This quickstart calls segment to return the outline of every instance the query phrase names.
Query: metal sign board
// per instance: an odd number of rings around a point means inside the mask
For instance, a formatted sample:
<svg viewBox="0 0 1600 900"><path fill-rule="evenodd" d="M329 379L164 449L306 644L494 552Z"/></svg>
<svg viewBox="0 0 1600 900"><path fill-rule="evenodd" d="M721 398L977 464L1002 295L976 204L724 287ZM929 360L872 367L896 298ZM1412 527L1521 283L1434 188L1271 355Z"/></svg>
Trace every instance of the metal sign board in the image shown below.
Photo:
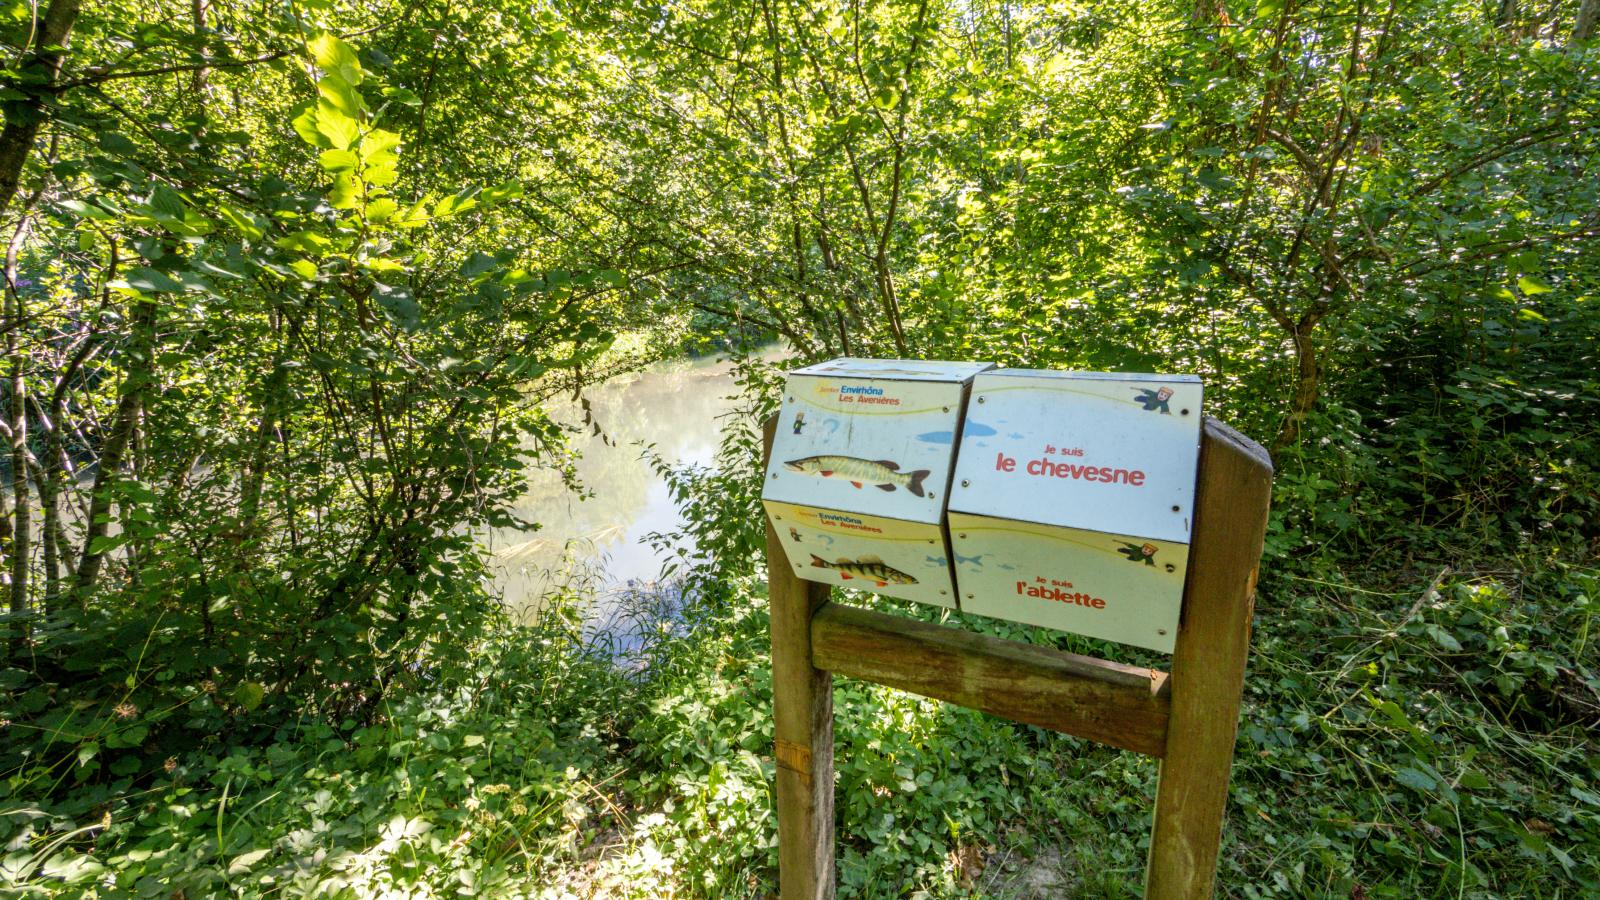
<svg viewBox="0 0 1600 900"><path fill-rule="evenodd" d="M798 577L848 585L945 606L954 605L954 590L948 568L940 580L920 577L870 547L819 555L820 566L810 556L816 545L805 545L802 523L824 529L817 533L864 539L866 532L837 528L819 517L826 515L893 521L892 526L877 526L891 540L937 541L937 552L922 555L936 559L944 557L941 528L970 379L992 364L972 363L841 359L796 370L788 376L762 496L770 511L783 504L812 511L814 518L785 525L773 520L780 537L792 526L801 539L783 543ZM915 580L906 583L874 566L893 570ZM920 559L901 563L920 567Z"/></svg>
<svg viewBox="0 0 1600 900"><path fill-rule="evenodd" d="M770 501L764 503L797 577L950 608L958 606L941 526Z"/></svg>
<svg viewBox="0 0 1600 900"><path fill-rule="evenodd" d="M978 375L973 384L949 506L953 553L963 610L1170 652L1177 628L1193 516L1203 388L1196 376L1009 370Z"/></svg>

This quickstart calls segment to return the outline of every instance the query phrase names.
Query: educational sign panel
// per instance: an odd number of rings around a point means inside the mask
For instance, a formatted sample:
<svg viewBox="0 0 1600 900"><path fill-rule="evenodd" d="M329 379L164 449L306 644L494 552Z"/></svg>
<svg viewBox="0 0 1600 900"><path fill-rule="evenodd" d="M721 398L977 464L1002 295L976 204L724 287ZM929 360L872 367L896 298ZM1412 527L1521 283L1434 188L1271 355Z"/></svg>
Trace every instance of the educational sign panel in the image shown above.
<svg viewBox="0 0 1600 900"><path fill-rule="evenodd" d="M764 503L797 577L950 608L958 606L941 526L770 501Z"/></svg>
<svg viewBox="0 0 1600 900"><path fill-rule="evenodd" d="M951 511L949 518L953 556L958 568L961 610L1171 653L1176 636L1187 561L1187 544L964 514Z"/></svg>
<svg viewBox="0 0 1600 900"><path fill-rule="evenodd" d="M974 379L949 506L952 535L960 531L954 522L974 523L965 540L952 537L962 609L1169 652L1178 620L1193 515L1201 422L1202 386L1196 376L1008 370L981 374ZM1016 574L1009 582L998 577L998 571ZM1052 582L1075 585L1069 592ZM1076 596L1088 593L1087 607Z"/></svg>
<svg viewBox="0 0 1600 900"><path fill-rule="evenodd" d="M962 423L962 412L971 379L992 364L840 359L793 371L788 377L762 496L770 511L776 503L809 509L818 528L837 521L821 517L847 515L856 519L896 520L892 527L876 526L909 540L936 540L938 549L928 558L943 559L944 538L940 532ZM870 548L812 557L812 549L787 540L783 543L798 576L810 580L839 583L945 606L955 604L948 561L942 578L930 582ZM788 529L774 520L781 537Z"/></svg>

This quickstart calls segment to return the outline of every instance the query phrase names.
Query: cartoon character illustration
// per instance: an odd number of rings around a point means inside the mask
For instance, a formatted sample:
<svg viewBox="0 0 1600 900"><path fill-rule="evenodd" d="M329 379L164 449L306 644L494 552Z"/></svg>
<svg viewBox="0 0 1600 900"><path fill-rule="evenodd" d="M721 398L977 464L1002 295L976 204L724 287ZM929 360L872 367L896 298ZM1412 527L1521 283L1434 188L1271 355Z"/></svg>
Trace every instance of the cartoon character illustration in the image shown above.
<svg viewBox="0 0 1600 900"><path fill-rule="evenodd" d="M859 557L854 560L839 558L836 562L830 563L815 554L811 554L813 567L835 570L840 572L842 580L849 580L855 577L873 581L880 588L889 584L908 585L920 583L914 577L884 564L882 560L873 555Z"/></svg>
<svg viewBox="0 0 1600 900"><path fill-rule="evenodd" d="M816 456L785 462L784 466L788 471L813 477L836 478L848 481L858 489L868 482L885 491L892 492L900 485L917 497L925 496L922 483L932 470L924 469L906 473L899 472L899 463L887 460L871 461L841 456Z"/></svg>
<svg viewBox="0 0 1600 900"><path fill-rule="evenodd" d="M1124 542L1117 542L1122 544L1124 548L1115 551L1123 555L1131 562L1143 562L1148 566L1156 566L1152 559L1159 548L1151 544L1147 543L1140 545Z"/></svg>
<svg viewBox="0 0 1600 900"><path fill-rule="evenodd" d="M1172 390L1166 387L1162 387L1154 391L1147 388L1138 388L1139 394L1133 402L1142 404L1142 409L1146 411L1154 411L1159 409L1160 413L1164 415L1171 415L1168 403L1173 394Z"/></svg>
<svg viewBox="0 0 1600 900"><path fill-rule="evenodd" d="M795 542L801 542L801 538L797 531L793 526L788 529L791 537Z"/></svg>
<svg viewBox="0 0 1600 900"><path fill-rule="evenodd" d="M798 435L802 434L802 430L804 426L804 412L798 412L793 423L793 434Z"/></svg>

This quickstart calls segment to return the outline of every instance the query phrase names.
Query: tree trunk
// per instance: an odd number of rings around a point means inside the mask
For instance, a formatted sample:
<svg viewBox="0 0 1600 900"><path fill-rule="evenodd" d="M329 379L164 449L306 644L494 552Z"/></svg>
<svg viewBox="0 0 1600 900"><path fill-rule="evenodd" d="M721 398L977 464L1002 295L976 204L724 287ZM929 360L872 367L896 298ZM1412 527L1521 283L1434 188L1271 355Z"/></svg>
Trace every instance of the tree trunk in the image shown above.
<svg viewBox="0 0 1600 900"><path fill-rule="evenodd" d="M13 616L20 616L28 612L29 565L31 553L31 528L30 487L27 469L27 419L25 409L25 387L22 360L17 352L15 342L8 333L8 354L11 358L10 397L9 409L11 437L11 496L17 507L12 538L10 611Z"/></svg>
<svg viewBox="0 0 1600 900"><path fill-rule="evenodd" d="M1302 320L1290 328L1290 336L1295 346L1296 364L1294 385L1290 400L1290 408L1271 449L1275 451L1299 442L1303 425L1313 410L1320 395L1320 362L1314 339L1315 323Z"/></svg>
<svg viewBox="0 0 1600 900"><path fill-rule="evenodd" d="M34 35L33 47L46 48L41 52L27 52L20 67L22 74L39 78L38 83L4 84L6 88L26 94L23 99L5 104L5 127L0 133L0 215L4 214L18 189L24 165L33 148L40 126L48 116L40 96L55 83L61 57L47 48L65 46L78 17L81 0L51 0Z"/></svg>
<svg viewBox="0 0 1600 900"><path fill-rule="evenodd" d="M75 592L81 602L93 588L103 563L104 550L95 546L108 532L111 503L111 482L119 476L127 449L138 421L144 396L153 378L153 334L156 306L151 301L139 301L135 306L132 317L132 336L128 353L129 367L121 388L122 392L110 433L106 437L100 457L91 499L82 555L76 577Z"/></svg>
<svg viewBox="0 0 1600 900"><path fill-rule="evenodd" d="M1574 23L1569 46L1576 46L1591 39L1594 34L1597 20L1600 16L1600 0L1582 0Z"/></svg>

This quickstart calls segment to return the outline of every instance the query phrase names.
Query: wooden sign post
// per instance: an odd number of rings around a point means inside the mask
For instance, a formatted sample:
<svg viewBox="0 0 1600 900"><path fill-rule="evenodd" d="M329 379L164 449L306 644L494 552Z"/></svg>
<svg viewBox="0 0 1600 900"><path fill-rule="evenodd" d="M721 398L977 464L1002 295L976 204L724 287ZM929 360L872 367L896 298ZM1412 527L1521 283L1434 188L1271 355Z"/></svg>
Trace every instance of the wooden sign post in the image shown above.
<svg viewBox="0 0 1600 900"><path fill-rule="evenodd" d="M1193 534L1171 673L1133 667L831 603L827 585L796 578L769 517L767 526L777 771L776 791L782 900L831 900L835 893L832 674L859 678L1161 759L1145 890L1146 900L1207 900L1212 894L1248 650L1256 576L1267 521L1272 465L1264 448L1209 417L1202 430ZM770 454L778 419L765 422L766 449Z"/></svg>

